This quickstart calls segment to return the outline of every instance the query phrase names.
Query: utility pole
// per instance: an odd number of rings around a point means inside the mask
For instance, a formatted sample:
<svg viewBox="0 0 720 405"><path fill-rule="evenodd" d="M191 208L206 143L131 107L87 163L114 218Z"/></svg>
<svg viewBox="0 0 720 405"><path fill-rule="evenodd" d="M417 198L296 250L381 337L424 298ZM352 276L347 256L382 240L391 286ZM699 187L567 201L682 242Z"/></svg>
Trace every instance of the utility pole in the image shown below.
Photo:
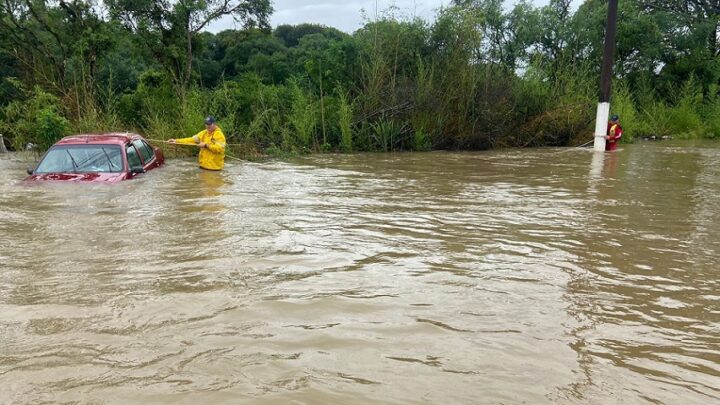
<svg viewBox="0 0 720 405"><path fill-rule="evenodd" d="M607 21L603 54L602 68L601 72L599 101L597 109L594 144L594 151L605 151L607 125L610 108L611 82L614 54L617 22L617 16L618 0L609 0Z"/></svg>

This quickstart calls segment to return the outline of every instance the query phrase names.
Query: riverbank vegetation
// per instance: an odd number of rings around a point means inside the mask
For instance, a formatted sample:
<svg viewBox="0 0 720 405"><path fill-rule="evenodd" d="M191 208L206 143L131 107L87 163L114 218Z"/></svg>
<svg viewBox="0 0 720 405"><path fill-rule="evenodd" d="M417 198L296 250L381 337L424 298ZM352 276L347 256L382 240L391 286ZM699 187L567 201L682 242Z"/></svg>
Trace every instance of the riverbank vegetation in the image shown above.
<svg viewBox="0 0 720 405"><path fill-rule="evenodd" d="M607 2L587 0L575 11L568 0L552 0L542 8L527 0L505 8L501 0L457 0L439 11L433 22L405 16L402 10L391 8L372 18L352 34L313 24L268 28L272 7L268 0L220 0L167 2L156 0L55 1L9 0L0 4L0 131L16 150L30 142L46 147L67 133L135 130L153 139L167 139L197 133L206 114L214 115L239 153L302 153L308 151L384 151L576 145L592 139ZM611 110L620 115L627 137L720 137L720 9L706 1L640 0L620 3ZM206 30L222 16L235 18L242 28L213 34Z"/></svg>

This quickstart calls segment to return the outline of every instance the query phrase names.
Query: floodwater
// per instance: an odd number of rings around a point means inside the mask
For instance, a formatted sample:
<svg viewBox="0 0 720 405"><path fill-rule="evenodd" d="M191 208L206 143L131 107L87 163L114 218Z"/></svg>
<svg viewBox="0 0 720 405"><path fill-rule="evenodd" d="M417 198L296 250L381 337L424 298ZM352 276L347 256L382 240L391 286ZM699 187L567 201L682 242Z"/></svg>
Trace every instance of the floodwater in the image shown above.
<svg viewBox="0 0 720 405"><path fill-rule="evenodd" d="M577 149L546 149L461 153L324 155L278 162L251 163L230 161L224 173L200 172L192 160L172 160L163 168L119 185L48 184L28 186L21 183L27 163L18 155L0 155L0 403L206 404L267 403L610 404L706 404L720 401L720 143L639 143L605 155Z"/></svg>

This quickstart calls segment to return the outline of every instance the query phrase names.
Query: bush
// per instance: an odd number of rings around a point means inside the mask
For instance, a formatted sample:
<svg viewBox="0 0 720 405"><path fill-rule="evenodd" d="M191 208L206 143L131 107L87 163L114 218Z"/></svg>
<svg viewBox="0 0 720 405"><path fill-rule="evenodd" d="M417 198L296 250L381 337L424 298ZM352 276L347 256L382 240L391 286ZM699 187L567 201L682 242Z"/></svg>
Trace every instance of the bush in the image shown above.
<svg viewBox="0 0 720 405"><path fill-rule="evenodd" d="M611 114L615 114L619 116L623 129L623 135L622 142L631 142L634 135L644 131L643 124L639 119L640 118L635 106L635 103L627 85L621 82L615 89L611 102Z"/></svg>
<svg viewBox="0 0 720 405"><path fill-rule="evenodd" d="M708 138L720 138L720 105L715 105L711 110L711 114L706 122L706 126L707 130L705 134Z"/></svg>
<svg viewBox="0 0 720 405"><path fill-rule="evenodd" d="M701 137L704 133L704 127L699 112L703 101L702 87L692 75L681 87L675 105L670 111L669 126L673 136L684 138L694 138Z"/></svg>
<svg viewBox="0 0 720 405"><path fill-rule="evenodd" d="M35 117L35 125L32 132L34 135L37 142L41 149L47 149L60 139L65 136L70 132L70 125L68 120L58 114L52 106L48 106L38 111Z"/></svg>
<svg viewBox="0 0 720 405"><path fill-rule="evenodd" d="M312 95L306 92L301 88L297 79L290 80L289 89L292 99L290 112L288 118L293 130L294 138L293 146L302 147L310 147L312 143L317 145L317 141L313 139L313 135L317 125L318 118L317 109L314 104Z"/></svg>
<svg viewBox="0 0 720 405"><path fill-rule="evenodd" d="M702 116L704 117L706 129L705 136L712 138L720 138L720 94L718 94L718 86L711 86L708 93L705 103L702 109Z"/></svg>
<svg viewBox="0 0 720 405"><path fill-rule="evenodd" d="M659 137L672 135L673 132L670 126L671 117L670 112L671 108L667 106L664 102L658 101L654 101L649 106L644 107L641 119L641 124L636 135L641 136L655 136Z"/></svg>
<svg viewBox="0 0 720 405"><path fill-rule="evenodd" d="M403 149L403 135L407 132L408 126L407 124L387 119L383 119L372 124L371 125L374 140L376 143L376 148L386 152Z"/></svg>
<svg viewBox="0 0 720 405"><path fill-rule="evenodd" d="M669 110L668 125L670 132L668 135L679 138L684 138L688 139L701 137L704 133L704 127L701 119L699 115L691 105L683 103Z"/></svg>
<svg viewBox="0 0 720 405"><path fill-rule="evenodd" d="M8 136L8 139L16 150L23 150L28 143L36 144L41 150L45 150L70 132L70 123L62 114L61 104L58 98L37 86L29 91L20 89L24 95L24 101L14 101L1 110L0 132Z"/></svg>

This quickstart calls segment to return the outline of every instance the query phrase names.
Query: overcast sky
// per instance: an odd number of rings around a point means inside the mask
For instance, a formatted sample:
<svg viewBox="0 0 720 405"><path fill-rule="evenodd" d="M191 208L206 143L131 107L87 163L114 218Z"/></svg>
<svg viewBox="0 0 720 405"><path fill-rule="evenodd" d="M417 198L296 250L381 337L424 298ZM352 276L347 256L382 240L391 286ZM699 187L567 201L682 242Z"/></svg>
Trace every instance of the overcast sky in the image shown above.
<svg viewBox="0 0 720 405"><path fill-rule="evenodd" d="M314 23L334 27L346 32L351 33L363 25L363 15L362 10L364 10L368 17L374 17L377 8L381 12L394 4L402 16L418 16L429 20L434 17L438 8L451 2L451 0L301 0L273 0L274 12L271 18L272 27L282 24ZM234 23L231 19L225 19L211 26L210 31L217 32L224 29L235 28ZM549 0L532 0L537 5L546 5ZM516 2L513 0L505 0L510 7ZM575 0L575 4L581 0Z"/></svg>

